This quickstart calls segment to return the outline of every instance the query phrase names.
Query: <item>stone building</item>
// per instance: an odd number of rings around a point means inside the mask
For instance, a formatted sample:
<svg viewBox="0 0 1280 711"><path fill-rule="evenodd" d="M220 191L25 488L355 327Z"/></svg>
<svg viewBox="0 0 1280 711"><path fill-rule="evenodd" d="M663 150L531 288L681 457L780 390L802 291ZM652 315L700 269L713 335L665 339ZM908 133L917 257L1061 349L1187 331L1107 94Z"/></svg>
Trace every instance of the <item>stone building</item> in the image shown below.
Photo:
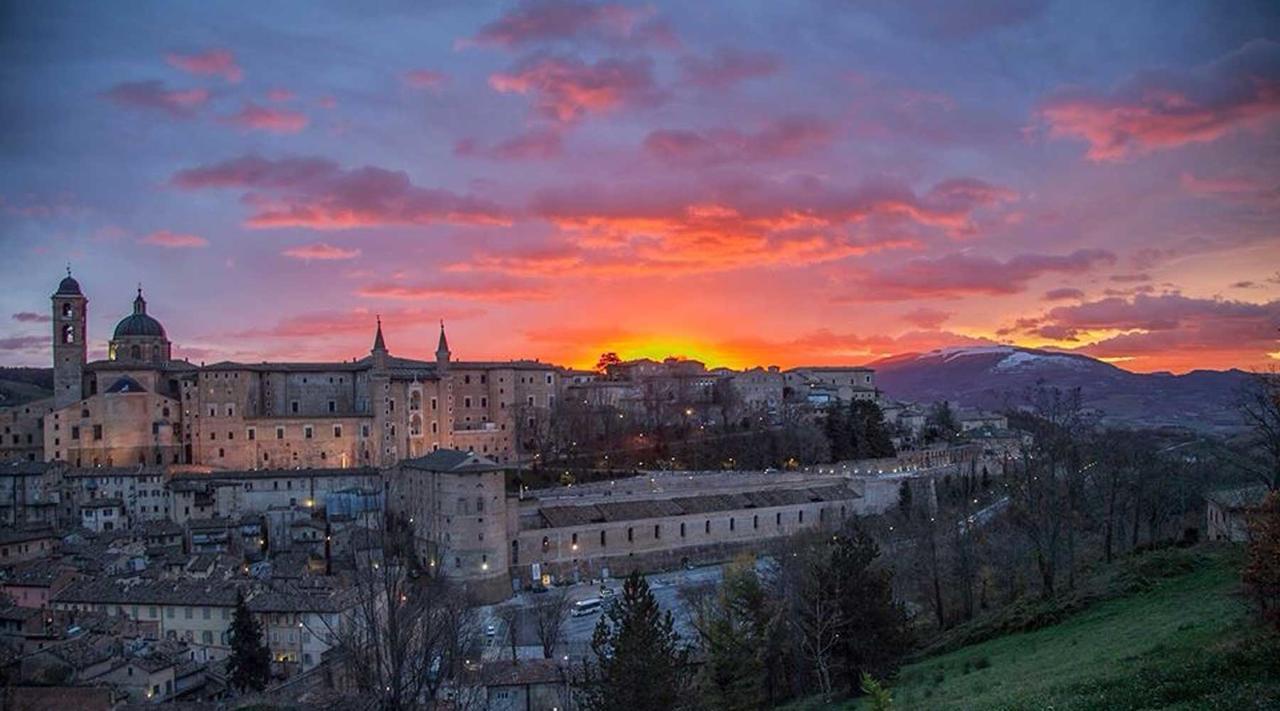
<svg viewBox="0 0 1280 711"><path fill-rule="evenodd" d="M1268 493L1266 485L1253 485L1210 492L1205 495L1206 507L1206 539L1213 541L1226 541L1240 543L1249 541L1249 513L1259 507Z"/></svg>
<svg viewBox="0 0 1280 711"><path fill-rule="evenodd" d="M411 522L419 556L448 577L462 583L481 600L491 602L505 599L514 587L623 574L634 568L649 569L678 566L690 561L726 559L738 550L778 541L805 530L835 526L849 516L879 511L896 503L897 482L838 474L797 473L791 474L707 473L664 477L660 485L655 476L541 492L539 498L519 498L506 492L502 465L471 452L442 450L420 458L405 460L385 471L388 489L387 506Z"/></svg>
<svg viewBox="0 0 1280 711"><path fill-rule="evenodd" d="M808 366L790 369L784 373L784 385L788 400L807 401L810 405L823 406L835 403L847 403L857 399L875 400L878 394L874 382L874 370L862 367Z"/></svg>
<svg viewBox="0 0 1280 711"><path fill-rule="evenodd" d="M546 425L558 389L557 368L535 361L453 362L442 322L434 360L415 360L391 355L379 320L375 327L373 346L366 357L337 362L217 363L202 366L174 358L165 327L151 313L140 288L130 311L114 328L106 360L87 360L87 300L78 282L68 274L51 298L55 397L0 411L0 456L65 462L78 467L201 465L221 469L337 468L387 465L443 448L462 447L508 462Z"/></svg>
<svg viewBox="0 0 1280 711"><path fill-rule="evenodd" d="M510 524L503 466L472 452L441 450L419 458L404 460L387 472L388 506L408 519L413 528L416 549L420 557L448 577L463 584L480 599L494 601L507 598L511 590L507 566L506 543Z"/></svg>

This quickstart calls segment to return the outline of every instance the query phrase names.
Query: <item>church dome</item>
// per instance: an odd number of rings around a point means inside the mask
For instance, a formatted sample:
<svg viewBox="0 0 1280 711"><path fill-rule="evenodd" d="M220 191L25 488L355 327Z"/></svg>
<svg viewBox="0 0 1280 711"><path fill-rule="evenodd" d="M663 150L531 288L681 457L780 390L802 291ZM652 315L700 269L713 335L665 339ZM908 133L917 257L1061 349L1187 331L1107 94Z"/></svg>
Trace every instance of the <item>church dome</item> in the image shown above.
<svg viewBox="0 0 1280 711"><path fill-rule="evenodd" d="M82 291L78 282L68 274L60 283L57 291L55 295L62 296L82 295Z"/></svg>
<svg viewBox="0 0 1280 711"><path fill-rule="evenodd" d="M117 325L114 332L114 338L136 336L165 338L166 334L164 329L160 322L146 313L146 302L140 291L135 299L133 313L121 320Z"/></svg>

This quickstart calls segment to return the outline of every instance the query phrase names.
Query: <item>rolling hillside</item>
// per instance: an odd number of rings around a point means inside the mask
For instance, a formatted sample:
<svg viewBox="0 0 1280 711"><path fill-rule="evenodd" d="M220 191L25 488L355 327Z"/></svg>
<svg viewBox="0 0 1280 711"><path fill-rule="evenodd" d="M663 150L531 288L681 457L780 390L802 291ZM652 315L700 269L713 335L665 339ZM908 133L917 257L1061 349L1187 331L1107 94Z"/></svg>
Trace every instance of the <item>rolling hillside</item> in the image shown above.
<svg viewBox="0 0 1280 711"><path fill-rule="evenodd" d="M52 370L47 368L0 368L0 407L18 405L52 396Z"/></svg>

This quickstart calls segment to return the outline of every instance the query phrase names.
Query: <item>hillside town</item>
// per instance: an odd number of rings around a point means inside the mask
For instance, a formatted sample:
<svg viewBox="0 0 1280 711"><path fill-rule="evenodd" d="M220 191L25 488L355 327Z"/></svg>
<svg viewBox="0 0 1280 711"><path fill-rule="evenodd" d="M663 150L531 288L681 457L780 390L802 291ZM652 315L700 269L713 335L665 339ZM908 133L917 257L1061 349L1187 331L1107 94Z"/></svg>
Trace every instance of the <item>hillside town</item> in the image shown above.
<svg viewBox="0 0 1280 711"><path fill-rule="evenodd" d="M1035 427L1012 427L1006 414L890 400L876 388L873 369L852 367L730 370L681 359L623 361L607 353L597 370L575 370L532 361L489 363L453 361L442 323L434 362L394 357L379 321L369 356L333 363L191 363L170 358L171 345L140 291L111 336L107 360L87 361L86 296L69 274L52 294L53 396L3 408L5 462L0 468L0 584L4 678L96 709L146 703L214 703L240 694L233 664L237 624L258 629L267 660L257 696L279 702L312 704L347 697L361 689L357 641L388 618L384 575L394 570L396 590L420 574L438 579L456 596L450 638L464 657L434 679L428 696L467 708L512 709L513 692L534 708L572 708L572 671L590 657L588 630L572 615L634 571L687 587L743 554L766 557L813 532L841 530L849 520L885 518L918 497L935 513L957 480L986 489L1033 449ZM1206 539L1240 541L1247 537L1246 514L1261 501L1265 486L1209 493L1204 514ZM523 625L510 609L537 616L548 590L557 590L559 632L524 658L517 643ZM978 493L976 521L997 515L1009 498ZM767 457L748 442L771 441Z"/></svg>
<svg viewBox="0 0 1280 711"><path fill-rule="evenodd" d="M270 655L270 695L343 693L342 642L366 605L360 581L384 560L388 521L403 522L416 559L461 590L469 604L488 609L528 590L601 583L632 571L677 571L731 560L740 551L760 551L809 530L833 530L850 517L877 514L897 505L903 483L996 462L1017 439L999 414L959 410L949 436L926 444L928 406L887 401L867 368L709 369L694 360L606 360L597 371L574 370L533 361L453 362L442 324L434 362L393 357L382 324L376 323L370 355L335 363L191 363L170 358L171 344L140 291L112 334L106 360L87 360L86 295L69 274L51 295L54 395L2 409L5 463L0 470L0 517L4 527L0 592L4 596L6 679L67 685L105 703L217 700L227 695L233 619L240 604L259 624ZM831 410L871 402L884 413L881 450L868 457L839 461L798 448L768 467L741 469L730 458L712 469L690 470L642 443L675 432L685 447L738 430L751 436L799 425L818 430ZM535 485L538 471L582 471L585 480ZM639 441L631 454L571 441L594 433L604 447ZM499 673L488 668L482 635L475 656L479 681Z"/></svg>

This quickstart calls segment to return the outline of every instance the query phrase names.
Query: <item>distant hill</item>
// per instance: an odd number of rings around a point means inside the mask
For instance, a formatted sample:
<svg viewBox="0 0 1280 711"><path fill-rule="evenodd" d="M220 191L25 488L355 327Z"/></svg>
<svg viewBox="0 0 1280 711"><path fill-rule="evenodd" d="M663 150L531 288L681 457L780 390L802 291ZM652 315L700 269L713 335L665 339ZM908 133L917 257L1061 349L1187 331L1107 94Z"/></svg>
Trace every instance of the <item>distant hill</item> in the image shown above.
<svg viewBox="0 0 1280 711"><path fill-rule="evenodd" d="M1086 356L1008 346L945 348L925 353L899 355L873 362L878 387L890 398L919 402L947 400L969 407L1000 409L1023 404L1027 390L1040 382L1066 389L1080 387L1085 406L1100 411L1104 423L1137 425L1147 427L1186 427L1204 431L1224 432L1240 427L1236 405L1249 374L1238 370L1220 371L1200 370L1180 375L1166 373L1136 374Z"/></svg>
<svg viewBox="0 0 1280 711"><path fill-rule="evenodd" d="M18 405L53 396L53 369L45 368L13 367L0 367L0 407Z"/></svg>

